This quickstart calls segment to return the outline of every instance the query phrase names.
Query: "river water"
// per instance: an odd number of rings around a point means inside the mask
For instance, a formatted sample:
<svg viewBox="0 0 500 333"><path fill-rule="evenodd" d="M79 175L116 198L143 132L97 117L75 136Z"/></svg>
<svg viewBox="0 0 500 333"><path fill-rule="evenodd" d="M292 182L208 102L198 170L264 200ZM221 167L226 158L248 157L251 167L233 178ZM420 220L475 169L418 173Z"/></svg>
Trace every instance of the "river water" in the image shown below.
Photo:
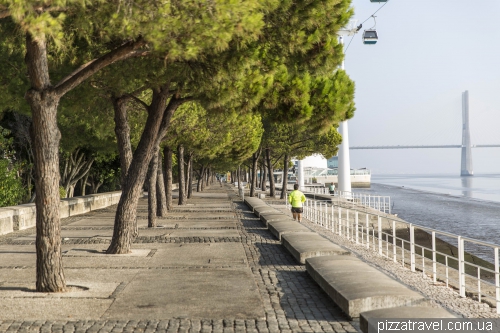
<svg viewBox="0 0 500 333"><path fill-rule="evenodd" d="M435 229L495 244L500 244L500 175L481 175L469 177L443 176L392 175L388 176L372 176L372 184L370 189L354 189L355 192L361 192L374 195L383 195L391 197L392 213L397 214L405 221ZM493 258L493 251L487 247L467 245L465 249L491 262Z"/></svg>

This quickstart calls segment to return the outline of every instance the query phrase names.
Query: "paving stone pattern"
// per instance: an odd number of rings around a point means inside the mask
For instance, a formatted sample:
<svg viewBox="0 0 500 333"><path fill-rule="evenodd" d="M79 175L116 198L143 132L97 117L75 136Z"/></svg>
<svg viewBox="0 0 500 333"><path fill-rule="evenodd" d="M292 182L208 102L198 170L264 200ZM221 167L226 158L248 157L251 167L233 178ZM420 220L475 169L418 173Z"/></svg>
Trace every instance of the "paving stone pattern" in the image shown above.
<svg viewBox="0 0 500 333"><path fill-rule="evenodd" d="M216 192L227 195L238 222L236 228L240 237L180 237L142 236L136 239L135 244L176 243L213 243L224 242L241 243L244 249L247 263L255 280L265 316L261 317L237 319L233 318L162 318L158 320L131 320L124 318L117 320L51 320L20 321L8 320L0 321L0 332L34 332L83 333L140 332L203 332L208 333L245 332L266 333L281 332L285 333L314 332L359 332L358 323L350 321L308 275L303 265L299 265L294 259L235 194L232 188L227 187L221 188L216 187ZM15 240L21 237L33 235L33 230L26 230L13 234L0 236L0 245L33 245L31 240ZM108 244L110 239L71 238L63 241L63 244ZM115 210L113 206L103 210L78 217L71 217L63 220L62 225L69 229L71 223L90 216L98 216L100 212L111 213ZM136 267L107 267L114 270L153 269L175 269L179 267ZM231 266L222 264L218 266L197 265L188 269L226 268ZM70 230L102 230L99 228L75 227ZM33 267L14 267L20 270ZM206 217L210 218L211 212L205 212ZM228 209L224 208L219 211L226 213ZM0 267L0 269L8 269L13 267ZM208 193L214 189L206 189ZM81 266L77 269L87 269Z"/></svg>

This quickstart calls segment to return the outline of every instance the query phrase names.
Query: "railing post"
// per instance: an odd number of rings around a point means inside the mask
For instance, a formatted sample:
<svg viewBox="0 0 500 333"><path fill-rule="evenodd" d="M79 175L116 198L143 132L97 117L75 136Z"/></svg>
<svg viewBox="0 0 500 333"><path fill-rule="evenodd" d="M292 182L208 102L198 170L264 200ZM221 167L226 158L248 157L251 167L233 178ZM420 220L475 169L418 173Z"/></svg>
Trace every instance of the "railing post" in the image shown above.
<svg viewBox="0 0 500 333"><path fill-rule="evenodd" d="M338 210L338 233L341 237L342 235L342 213L341 211L342 209L339 205Z"/></svg>
<svg viewBox="0 0 500 333"><path fill-rule="evenodd" d="M433 270L433 282L436 283L437 279L437 270L436 251L436 240L435 233L436 232L432 231L432 252Z"/></svg>
<svg viewBox="0 0 500 333"><path fill-rule="evenodd" d="M320 202L319 211L320 216L319 221L320 219L320 225L323 226L324 226L323 211L323 202Z"/></svg>
<svg viewBox="0 0 500 333"><path fill-rule="evenodd" d="M328 202L326 202L325 205L325 217L326 223L325 227L328 231L329 230L330 222L330 216L328 208L329 208L328 206Z"/></svg>
<svg viewBox="0 0 500 333"><path fill-rule="evenodd" d="M318 203L315 199L314 204L314 215L313 220L314 218L314 223L318 224Z"/></svg>
<svg viewBox="0 0 500 333"><path fill-rule="evenodd" d="M366 221L366 227L367 243L367 249L369 249L370 245L370 241L369 224L369 217L368 213L365 213Z"/></svg>
<svg viewBox="0 0 500 333"><path fill-rule="evenodd" d="M458 261L459 277L459 288L460 296L462 297L466 297L465 278L465 270L464 249L464 241L462 237L458 236L458 255L459 263Z"/></svg>
<svg viewBox="0 0 500 333"><path fill-rule="evenodd" d="M331 206L331 210L329 215L331 226L331 231L334 232L335 232L334 229L335 220L334 209L334 204L332 200Z"/></svg>
<svg viewBox="0 0 500 333"><path fill-rule="evenodd" d="M317 209L317 224L321 225L321 210L322 202L320 202L322 201L318 202Z"/></svg>
<svg viewBox="0 0 500 333"><path fill-rule="evenodd" d="M415 272L415 239L414 228L413 224L410 224L410 257L411 271L414 272Z"/></svg>
<svg viewBox="0 0 500 333"><path fill-rule="evenodd" d="M308 216L308 201L307 199L305 203L304 201L303 208L303 212L304 218L306 218L307 220Z"/></svg>
<svg viewBox="0 0 500 333"><path fill-rule="evenodd" d="M359 226L358 228L359 218L359 214L357 210L355 212L355 241L357 245L359 242L359 236L358 232Z"/></svg>
<svg viewBox="0 0 500 333"><path fill-rule="evenodd" d="M305 217L310 220L310 210L311 202L310 200L306 200L305 204L306 208L305 213Z"/></svg>
<svg viewBox="0 0 500 333"><path fill-rule="evenodd" d="M349 241L350 238L350 226L349 213L349 209L346 209L346 236Z"/></svg>
<svg viewBox="0 0 500 333"><path fill-rule="evenodd" d="M382 220L381 216L378 216L378 243L379 253L381 256L383 252L382 249Z"/></svg>
<svg viewBox="0 0 500 333"><path fill-rule="evenodd" d="M397 242L396 225L396 221L394 220L392 221L393 237L393 261L396 262L397 262L397 251L396 246L397 248L396 240Z"/></svg>
<svg viewBox="0 0 500 333"><path fill-rule="evenodd" d="M500 281L499 260L499 248L495 246L494 250L495 268L495 279L496 299L496 314L500 313Z"/></svg>

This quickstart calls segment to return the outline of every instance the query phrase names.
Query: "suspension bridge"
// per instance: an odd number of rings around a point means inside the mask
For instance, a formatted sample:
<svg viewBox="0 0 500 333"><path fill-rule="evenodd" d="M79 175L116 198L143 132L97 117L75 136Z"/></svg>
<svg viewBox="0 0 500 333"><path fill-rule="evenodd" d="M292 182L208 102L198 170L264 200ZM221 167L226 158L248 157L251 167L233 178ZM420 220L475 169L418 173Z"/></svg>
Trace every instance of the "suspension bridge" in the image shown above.
<svg viewBox="0 0 500 333"><path fill-rule="evenodd" d="M462 145L402 145L386 146L388 145L380 146L353 146L348 149L412 149L443 148L462 148L461 159L461 176L473 176L473 168L471 148L496 148L500 147L500 144L481 144L475 145L471 144L470 136L469 117L469 95L467 90L462 95Z"/></svg>

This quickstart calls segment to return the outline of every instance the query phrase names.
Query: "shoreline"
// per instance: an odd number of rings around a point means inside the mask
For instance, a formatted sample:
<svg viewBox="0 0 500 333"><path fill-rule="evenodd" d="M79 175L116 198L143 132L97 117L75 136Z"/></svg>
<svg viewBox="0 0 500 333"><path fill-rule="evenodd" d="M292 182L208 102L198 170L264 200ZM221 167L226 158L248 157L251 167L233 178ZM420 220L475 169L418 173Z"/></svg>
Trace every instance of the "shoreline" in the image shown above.
<svg viewBox="0 0 500 333"><path fill-rule="evenodd" d="M473 201L484 202L494 204L498 204L500 207L500 201L496 201L477 198L469 197L462 195L456 195L439 192L432 191L428 190L424 190L416 188L414 188L410 186L401 186L389 184L374 182L372 180L371 184L375 185L379 185L386 186L396 189L408 189L414 191L420 192L426 194L430 194L448 197L451 197L459 199L463 199Z"/></svg>
<svg viewBox="0 0 500 333"><path fill-rule="evenodd" d="M387 195L391 196L392 214L397 214L397 217L418 227L428 228L462 237L466 239L466 251L472 255L488 263L494 263L492 248L500 245L498 240L500 236L500 217L498 213L500 209L500 202L458 196L393 185L380 183L373 183L370 193L374 195ZM457 248L456 239L438 236L452 247ZM489 244L489 246L479 245L469 241L467 239L480 241Z"/></svg>

